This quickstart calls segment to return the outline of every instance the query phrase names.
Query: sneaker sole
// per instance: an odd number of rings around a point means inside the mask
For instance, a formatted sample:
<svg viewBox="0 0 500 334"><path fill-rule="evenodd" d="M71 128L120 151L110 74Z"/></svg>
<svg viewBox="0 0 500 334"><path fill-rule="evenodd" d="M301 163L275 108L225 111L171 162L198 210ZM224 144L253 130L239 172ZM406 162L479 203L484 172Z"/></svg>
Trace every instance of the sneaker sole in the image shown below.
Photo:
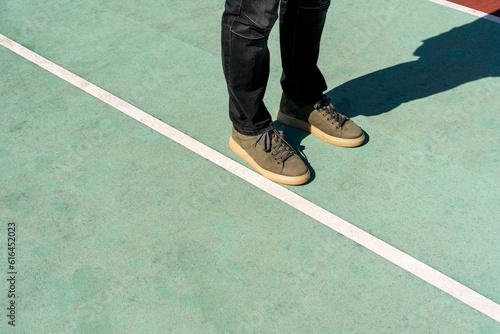
<svg viewBox="0 0 500 334"><path fill-rule="evenodd" d="M310 174L309 169L306 174L299 176L285 176L267 171L258 165L252 158L239 144L235 142L231 135L229 142L229 146L232 151L239 156L248 163L260 174L265 177L275 182L288 185L300 185L306 183L310 178Z"/></svg>
<svg viewBox="0 0 500 334"><path fill-rule="evenodd" d="M308 132L314 135L320 139L328 143L332 144L336 146L345 147L355 147L359 146L363 144L365 140L365 134L357 138L349 139L341 138L329 135L325 133L313 125L309 123L295 118L282 113L278 110L277 116L277 120L281 123L288 126L297 128Z"/></svg>

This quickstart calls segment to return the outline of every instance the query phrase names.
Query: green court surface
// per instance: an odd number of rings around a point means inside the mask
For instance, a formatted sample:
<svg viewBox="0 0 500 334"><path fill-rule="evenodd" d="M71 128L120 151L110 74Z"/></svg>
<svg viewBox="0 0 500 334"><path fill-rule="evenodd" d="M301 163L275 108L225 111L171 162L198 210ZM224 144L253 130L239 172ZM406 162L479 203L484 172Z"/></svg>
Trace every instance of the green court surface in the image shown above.
<svg viewBox="0 0 500 334"><path fill-rule="evenodd" d="M260 189L0 45L0 220L2 232L0 303L2 310L0 333L494 333L500 333L500 323ZM500 115L500 79L500 24L422 0L376 0L368 2L333 1L323 37L320 66L329 84L328 94L338 109L354 119L369 135L365 145L352 149L329 146L313 136L275 123L307 159L314 176L304 187L284 187L468 287L495 303L500 304ZM0 33L247 167L227 146L231 128L227 113L227 94L220 61L219 38L223 1L133 0L44 1L21 0L0 3ZM7 225L13 221L16 226L15 328L9 324ZM271 73L266 100L269 110L277 110L281 91L277 25L270 38Z"/></svg>

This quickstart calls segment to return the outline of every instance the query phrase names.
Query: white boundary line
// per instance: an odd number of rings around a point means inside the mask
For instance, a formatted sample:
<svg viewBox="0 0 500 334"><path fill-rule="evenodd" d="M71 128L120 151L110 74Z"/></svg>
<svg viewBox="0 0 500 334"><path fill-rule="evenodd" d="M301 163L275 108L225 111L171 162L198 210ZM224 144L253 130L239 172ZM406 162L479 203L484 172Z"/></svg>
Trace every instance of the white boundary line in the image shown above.
<svg viewBox="0 0 500 334"><path fill-rule="evenodd" d="M28 60L113 107L214 163L300 211L402 268L463 302L500 323L500 305L394 247L338 217L326 210L289 190L267 179L209 147L150 115L134 106L59 66L8 38L0 34L0 44Z"/></svg>
<svg viewBox="0 0 500 334"><path fill-rule="evenodd" d="M482 12L468 7L444 0L427 0L444 6L451 8L479 17L498 23L500 23L500 17L495 16L488 13Z"/></svg>

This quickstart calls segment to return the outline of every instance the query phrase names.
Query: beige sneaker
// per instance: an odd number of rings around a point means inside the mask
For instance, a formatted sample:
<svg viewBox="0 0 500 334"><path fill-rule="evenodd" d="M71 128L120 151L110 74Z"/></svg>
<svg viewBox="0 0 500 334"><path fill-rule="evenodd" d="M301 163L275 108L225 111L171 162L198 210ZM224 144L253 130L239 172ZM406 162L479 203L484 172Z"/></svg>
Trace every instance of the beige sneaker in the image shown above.
<svg viewBox="0 0 500 334"><path fill-rule="evenodd" d="M364 143L365 139L364 132L351 120L347 117L339 113L330 102L330 99L324 95L321 101L310 105L301 107L293 105L283 93L280 104L276 120L285 125L301 129L311 133L326 142L337 146L348 147L355 147Z"/></svg>
<svg viewBox="0 0 500 334"><path fill-rule="evenodd" d="M289 144L283 139L283 133L273 129L260 135L254 136L247 136L239 133L233 129L229 144L230 149L247 162L259 173L265 177L275 182L290 185L298 185L306 183L310 177L309 169Z"/></svg>

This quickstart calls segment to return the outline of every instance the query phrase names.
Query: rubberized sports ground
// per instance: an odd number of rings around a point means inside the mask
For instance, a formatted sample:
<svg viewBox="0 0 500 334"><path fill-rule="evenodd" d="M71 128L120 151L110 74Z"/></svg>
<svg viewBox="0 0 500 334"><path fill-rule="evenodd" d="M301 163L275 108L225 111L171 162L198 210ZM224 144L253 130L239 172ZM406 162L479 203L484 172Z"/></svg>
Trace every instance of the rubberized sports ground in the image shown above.
<svg viewBox="0 0 500 334"><path fill-rule="evenodd" d="M312 181L299 187L277 185L257 175L227 147L231 126L227 113L227 94L220 61L220 20L224 1L82 0L22 1L0 2L0 201L1 333L500 333L500 150L500 26L495 2L419 0L332 1L324 33L319 65L329 84L328 94L335 106L363 128L369 140L359 148L347 149L327 145L310 134L275 124L306 159L312 171ZM275 113L281 93L277 26L270 37L271 73L266 98L267 107Z"/></svg>

